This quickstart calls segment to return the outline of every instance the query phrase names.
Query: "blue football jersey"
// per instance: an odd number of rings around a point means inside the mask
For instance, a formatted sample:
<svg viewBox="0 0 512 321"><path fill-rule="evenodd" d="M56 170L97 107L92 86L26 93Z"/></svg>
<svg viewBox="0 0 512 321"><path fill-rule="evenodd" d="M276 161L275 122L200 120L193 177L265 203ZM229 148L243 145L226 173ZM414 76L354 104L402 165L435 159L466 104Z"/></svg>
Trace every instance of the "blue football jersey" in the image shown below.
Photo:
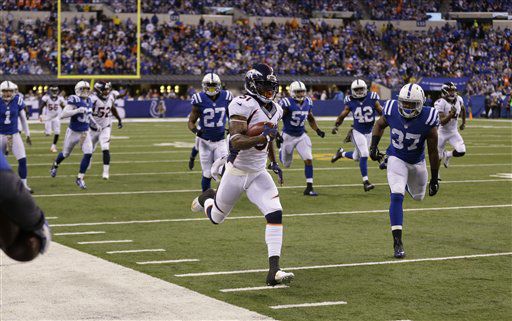
<svg viewBox="0 0 512 321"><path fill-rule="evenodd" d="M387 150L387 155L396 157L410 164L415 164L421 161L425 158L424 150L425 145L425 141L430 131L434 127L438 127L439 123L439 116L436 108L424 106L421 112L417 117L410 119L406 119L399 113L397 100L388 100L383 109L383 116L389 125L390 129L390 144Z"/></svg>
<svg viewBox="0 0 512 321"><path fill-rule="evenodd" d="M375 103L380 99L378 94L374 92L370 92L363 98L354 98L350 96L346 96L344 102L345 106L348 106L353 115L354 120L353 123L353 128L359 132L365 134L371 133L375 120L376 111L375 107Z"/></svg>
<svg viewBox="0 0 512 321"><path fill-rule="evenodd" d="M77 132L83 132L88 130L89 126L90 118L92 114L92 103L89 97L85 99L74 95L68 96L67 104L69 105L76 106L76 108L84 107L88 109L86 113L79 113L72 116L69 123L69 128Z"/></svg>
<svg viewBox="0 0 512 321"><path fill-rule="evenodd" d="M298 137L302 135L305 131L305 123L308 115L313 106L313 100L309 97L305 97L302 104L298 102L292 98L283 98L280 102L284 112L283 121L283 132L289 135Z"/></svg>
<svg viewBox="0 0 512 321"><path fill-rule="evenodd" d="M215 101L209 96L203 92L197 93L192 96L191 104L199 108L200 112L199 122L198 124L203 133L201 138L211 141L218 141L224 139L228 105L232 101L233 97L229 91L221 90L216 100Z"/></svg>
<svg viewBox="0 0 512 321"><path fill-rule="evenodd" d="M11 170L11 168L2 152L1 154L0 152L0 171L4 171Z"/></svg>
<svg viewBox="0 0 512 321"><path fill-rule="evenodd" d="M0 134L7 135L11 135L19 132L18 125L18 119L20 112L24 109L25 105L22 97L16 94L9 103L5 103L2 98L0 101Z"/></svg>

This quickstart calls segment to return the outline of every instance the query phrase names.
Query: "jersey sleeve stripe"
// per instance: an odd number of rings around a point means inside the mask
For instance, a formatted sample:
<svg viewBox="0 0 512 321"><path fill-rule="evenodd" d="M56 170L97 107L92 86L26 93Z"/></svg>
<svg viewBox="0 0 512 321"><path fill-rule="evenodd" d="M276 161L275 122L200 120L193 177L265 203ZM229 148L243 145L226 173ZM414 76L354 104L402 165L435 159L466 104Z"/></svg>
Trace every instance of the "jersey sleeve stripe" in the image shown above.
<svg viewBox="0 0 512 321"><path fill-rule="evenodd" d="M434 113L433 111L433 118L430 124L431 125L438 125L439 119L437 110L433 109Z"/></svg>
<svg viewBox="0 0 512 321"><path fill-rule="evenodd" d="M434 114L434 110L436 109L431 108L430 111L429 115L425 123L430 125L432 118Z"/></svg>

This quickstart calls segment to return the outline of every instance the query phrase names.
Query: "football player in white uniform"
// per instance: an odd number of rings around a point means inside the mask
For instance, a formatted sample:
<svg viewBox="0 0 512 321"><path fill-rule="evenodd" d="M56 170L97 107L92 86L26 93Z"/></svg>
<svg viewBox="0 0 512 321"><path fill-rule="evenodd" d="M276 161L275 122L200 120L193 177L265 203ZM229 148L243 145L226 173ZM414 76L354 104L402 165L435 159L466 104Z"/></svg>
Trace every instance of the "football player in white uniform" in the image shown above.
<svg viewBox="0 0 512 321"><path fill-rule="evenodd" d="M218 159L227 156L228 153L225 138L225 130L227 109L233 97L230 91L222 90L222 86L221 81L218 75L214 73L207 73L202 80L202 85L203 91L193 95L191 100L192 110L189 116L188 124L188 128L192 133L196 135L202 171L202 177L201 181L202 191L205 191L211 187L211 168L214 162Z"/></svg>
<svg viewBox="0 0 512 321"><path fill-rule="evenodd" d="M118 120L118 129L124 128L121 119L114 104L115 101L120 93L112 89L111 83L103 81L99 81L94 84L94 92L91 97L93 112L92 114L95 122L90 124L91 134L91 138L94 152L99 141L103 156L103 168L102 179L109 180L110 153L109 150L111 137L112 115ZM101 129L96 128L96 124L100 125Z"/></svg>
<svg viewBox="0 0 512 321"><path fill-rule="evenodd" d="M313 189L313 164L312 145L310 137L306 134L305 125L306 119L314 131L323 139L326 133L319 129L312 111L313 107L313 102L311 98L306 96L306 86L301 81L295 81L290 84L290 98L284 98L279 102L283 109L283 132L282 136L283 140L282 146L279 150L279 157L281 161L286 168L290 168L293 158L293 154L295 147L305 164L305 173L307 186L303 194L307 196L315 196L319 195Z"/></svg>
<svg viewBox="0 0 512 321"><path fill-rule="evenodd" d="M27 181L28 170L27 165L27 161L25 149L20 133L22 128L25 133L27 144L31 145L30 133L25 110L25 104L22 97L17 91L17 87L12 81L3 81L0 85L0 91L1 95L0 104L0 153L5 154L11 152L16 158L18 162L18 173L26 189L32 193L32 189L28 186ZM21 127L18 126L21 122Z"/></svg>
<svg viewBox="0 0 512 321"><path fill-rule="evenodd" d="M40 106L39 115L39 121L44 122L45 126L44 134L48 136L53 132L54 135L53 142L50 149L51 152L57 152L57 148L56 145L58 141L60 133L60 114L62 110L66 105L65 100L62 96L59 95L59 88L56 86L52 86L49 88L49 92L42 97Z"/></svg>
<svg viewBox="0 0 512 321"><path fill-rule="evenodd" d="M282 216L282 209L277 188L272 178L266 169L267 157L271 161L269 168L278 175L280 184L282 181L282 172L275 160L274 150L272 142L278 134L277 125L282 116L282 108L273 101L277 92L278 82L272 68L265 64L257 64L245 75L245 87L247 95L237 97L229 104L230 126L230 154L224 167L224 173L220 182L217 192L211 189L207 190L192 202L192 211L203 211L213 224L218 224L223 222L229 214L244 191L251 202L256 205L267 220L265 239L268 248L269 270L266 281L268 285L273 286L280 283L288 283L294 278L294 274L282 271L279 267L283 235ZM252 136L245 135L250 127L261 122L268 122L262 128L262 135Z"/></svg>
<svg viewBox="0 0 512 321"><path fill-rule="evenodd" d="M435 102L434 106L439 114L440 120L440 124L438 144L439 157L442 158L443 164L447 169L451 157L461 157L465 155L466 150L464 142L458 130L458 119L460 115L462 119L462 123L459 128L461 131L464 130L466 121L466 113L463 100L456 92L457 88L453 82L448 82L442 85L442 97ZM453 151L445 151L446 143L450 143L454 149Z"/></svg>

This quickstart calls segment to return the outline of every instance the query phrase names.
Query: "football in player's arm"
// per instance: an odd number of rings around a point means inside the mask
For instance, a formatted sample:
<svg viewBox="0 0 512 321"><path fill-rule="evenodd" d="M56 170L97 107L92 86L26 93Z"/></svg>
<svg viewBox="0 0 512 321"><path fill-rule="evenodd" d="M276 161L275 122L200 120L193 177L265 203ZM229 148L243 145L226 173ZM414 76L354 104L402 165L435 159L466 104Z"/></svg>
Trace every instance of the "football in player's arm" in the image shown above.
<svg viewBox="0 0 512 321"><path fill-rule="evenodd" d="M256 205L267 221L265 232L269 263L269 271L267 275L267 284L272 286L281 283L289 283L294 277L293 273L282 271L279 266L283 237L282 208L277 187L267 169L267 159L270 159L269 169L278 175L279 182L283 183L282 172L275 160L273 141L278 135L277 124L282 117L282 108L273 101L277 92L278 86L277 78L274 74L272 68L264 64L257 64L246 73L245 80L246 95L235 98L229 105L230 124L229 128L230 136L230 153L224 166L224 172L217 191L209 189L193 200L191 208L194 212L203 211L213 224L221 224L233 209L241 194L245 192L249 200Z"/></svg>
<svg viewBox="0 0 512 321"><path fill-rule="evenodd" d="M352 112L353 116L353 124L345 141L352 141L356 150L346 152L341 146L331 160L332 164L341 158L348 158L359 162L360 171L362 176L363 184L363 188L365 192L374 189L374 185L369 182L367 164L369 153L369 147L373 125L375 121L375 113L382 114L382 108L379 102L380 96L374 92L368 92L366 83L362 79L357 79L351 83L351 95L346 97L344 101L344 108L338 117L332 130L333 135L337 134L339 126L341 126L345 118Z"/></svg>
<svg viewBox="0 0 512 321"><path fill-rule="evenodd" d="M315 196L319 195L313 190L313 160L311 139L307 134L305 128L305 123L306 119L311 127L319 137L324 138L325 134L318 126L312 110L313 108L313 102L311 98L306 96L306 86L301 81L295 81L290 84L290 97L284 98L279 103L283 109L283 129L282 140L279 151L279 157L282 163L286 168L290 167L293 159L293 153L296 148L305 165L306 188L303 194L307 196Z"/></svg>
<svg viewBox="0 0 512 321"><path fill-rule="evenodd" d="M437 150L438 137L437 130L439 119L437 111L431 107L424 107L425 96L421 87L415 84L406 84L399 92L398 101L394 100L387 101L383 109L383 114L373 128L370 154L371 160L378 161L381 157L378 145L386 127L390 127L391 143L386 152L388 156L387 176L391 194L389 211L395 258L401 258L405 257L402 240L403 212L403 199L406 191L415 200L419 201L423 199L426 191L428 176L424 154L425 141L427 142L431 173L431 177L429 185L429 196L435 196L439 189L438 175L439 169L439 158Z"/></svg>
<svg viewBox="0 0 512 321"><path fill-rule="evenodd" d="M187 125L189 130L196 136L196 142L198 149L192 152L189 162L189 169L193 169L193 163L198 151L199 152L202 171L201 185L203 193L211 187L212 172L211 174L212 166L216 160L226 157L228 152L225 136L228 104L233 100L231 92L226 90L222 90L222 84L219 76L214 73L208 73L203 77L202 84L202 91L193 95L191 102L192 108Z"/></svg>

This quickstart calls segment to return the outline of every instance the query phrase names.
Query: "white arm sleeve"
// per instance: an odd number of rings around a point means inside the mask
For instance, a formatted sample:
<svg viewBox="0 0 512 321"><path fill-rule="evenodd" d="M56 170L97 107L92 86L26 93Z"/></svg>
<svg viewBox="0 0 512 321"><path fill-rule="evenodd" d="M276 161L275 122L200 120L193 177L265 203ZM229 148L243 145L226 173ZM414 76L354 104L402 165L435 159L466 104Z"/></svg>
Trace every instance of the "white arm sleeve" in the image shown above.
<svg viewBox="0 0 512 321"><path fill-rule="evenodd" d="M23 131L24 131L26 136L29 137L30 137L30 132L28 124L25 110L21 110L19 114L20 119L22 127L23 127Z"/></svg>
<svg viewBox="0 0 512 321"><path fill-rule="evenodd" d="M80 112L80 110L74 106L72 105L66 105L63 111L62 112L60 117L63 118L67 118L72 116Z"/></svg>

